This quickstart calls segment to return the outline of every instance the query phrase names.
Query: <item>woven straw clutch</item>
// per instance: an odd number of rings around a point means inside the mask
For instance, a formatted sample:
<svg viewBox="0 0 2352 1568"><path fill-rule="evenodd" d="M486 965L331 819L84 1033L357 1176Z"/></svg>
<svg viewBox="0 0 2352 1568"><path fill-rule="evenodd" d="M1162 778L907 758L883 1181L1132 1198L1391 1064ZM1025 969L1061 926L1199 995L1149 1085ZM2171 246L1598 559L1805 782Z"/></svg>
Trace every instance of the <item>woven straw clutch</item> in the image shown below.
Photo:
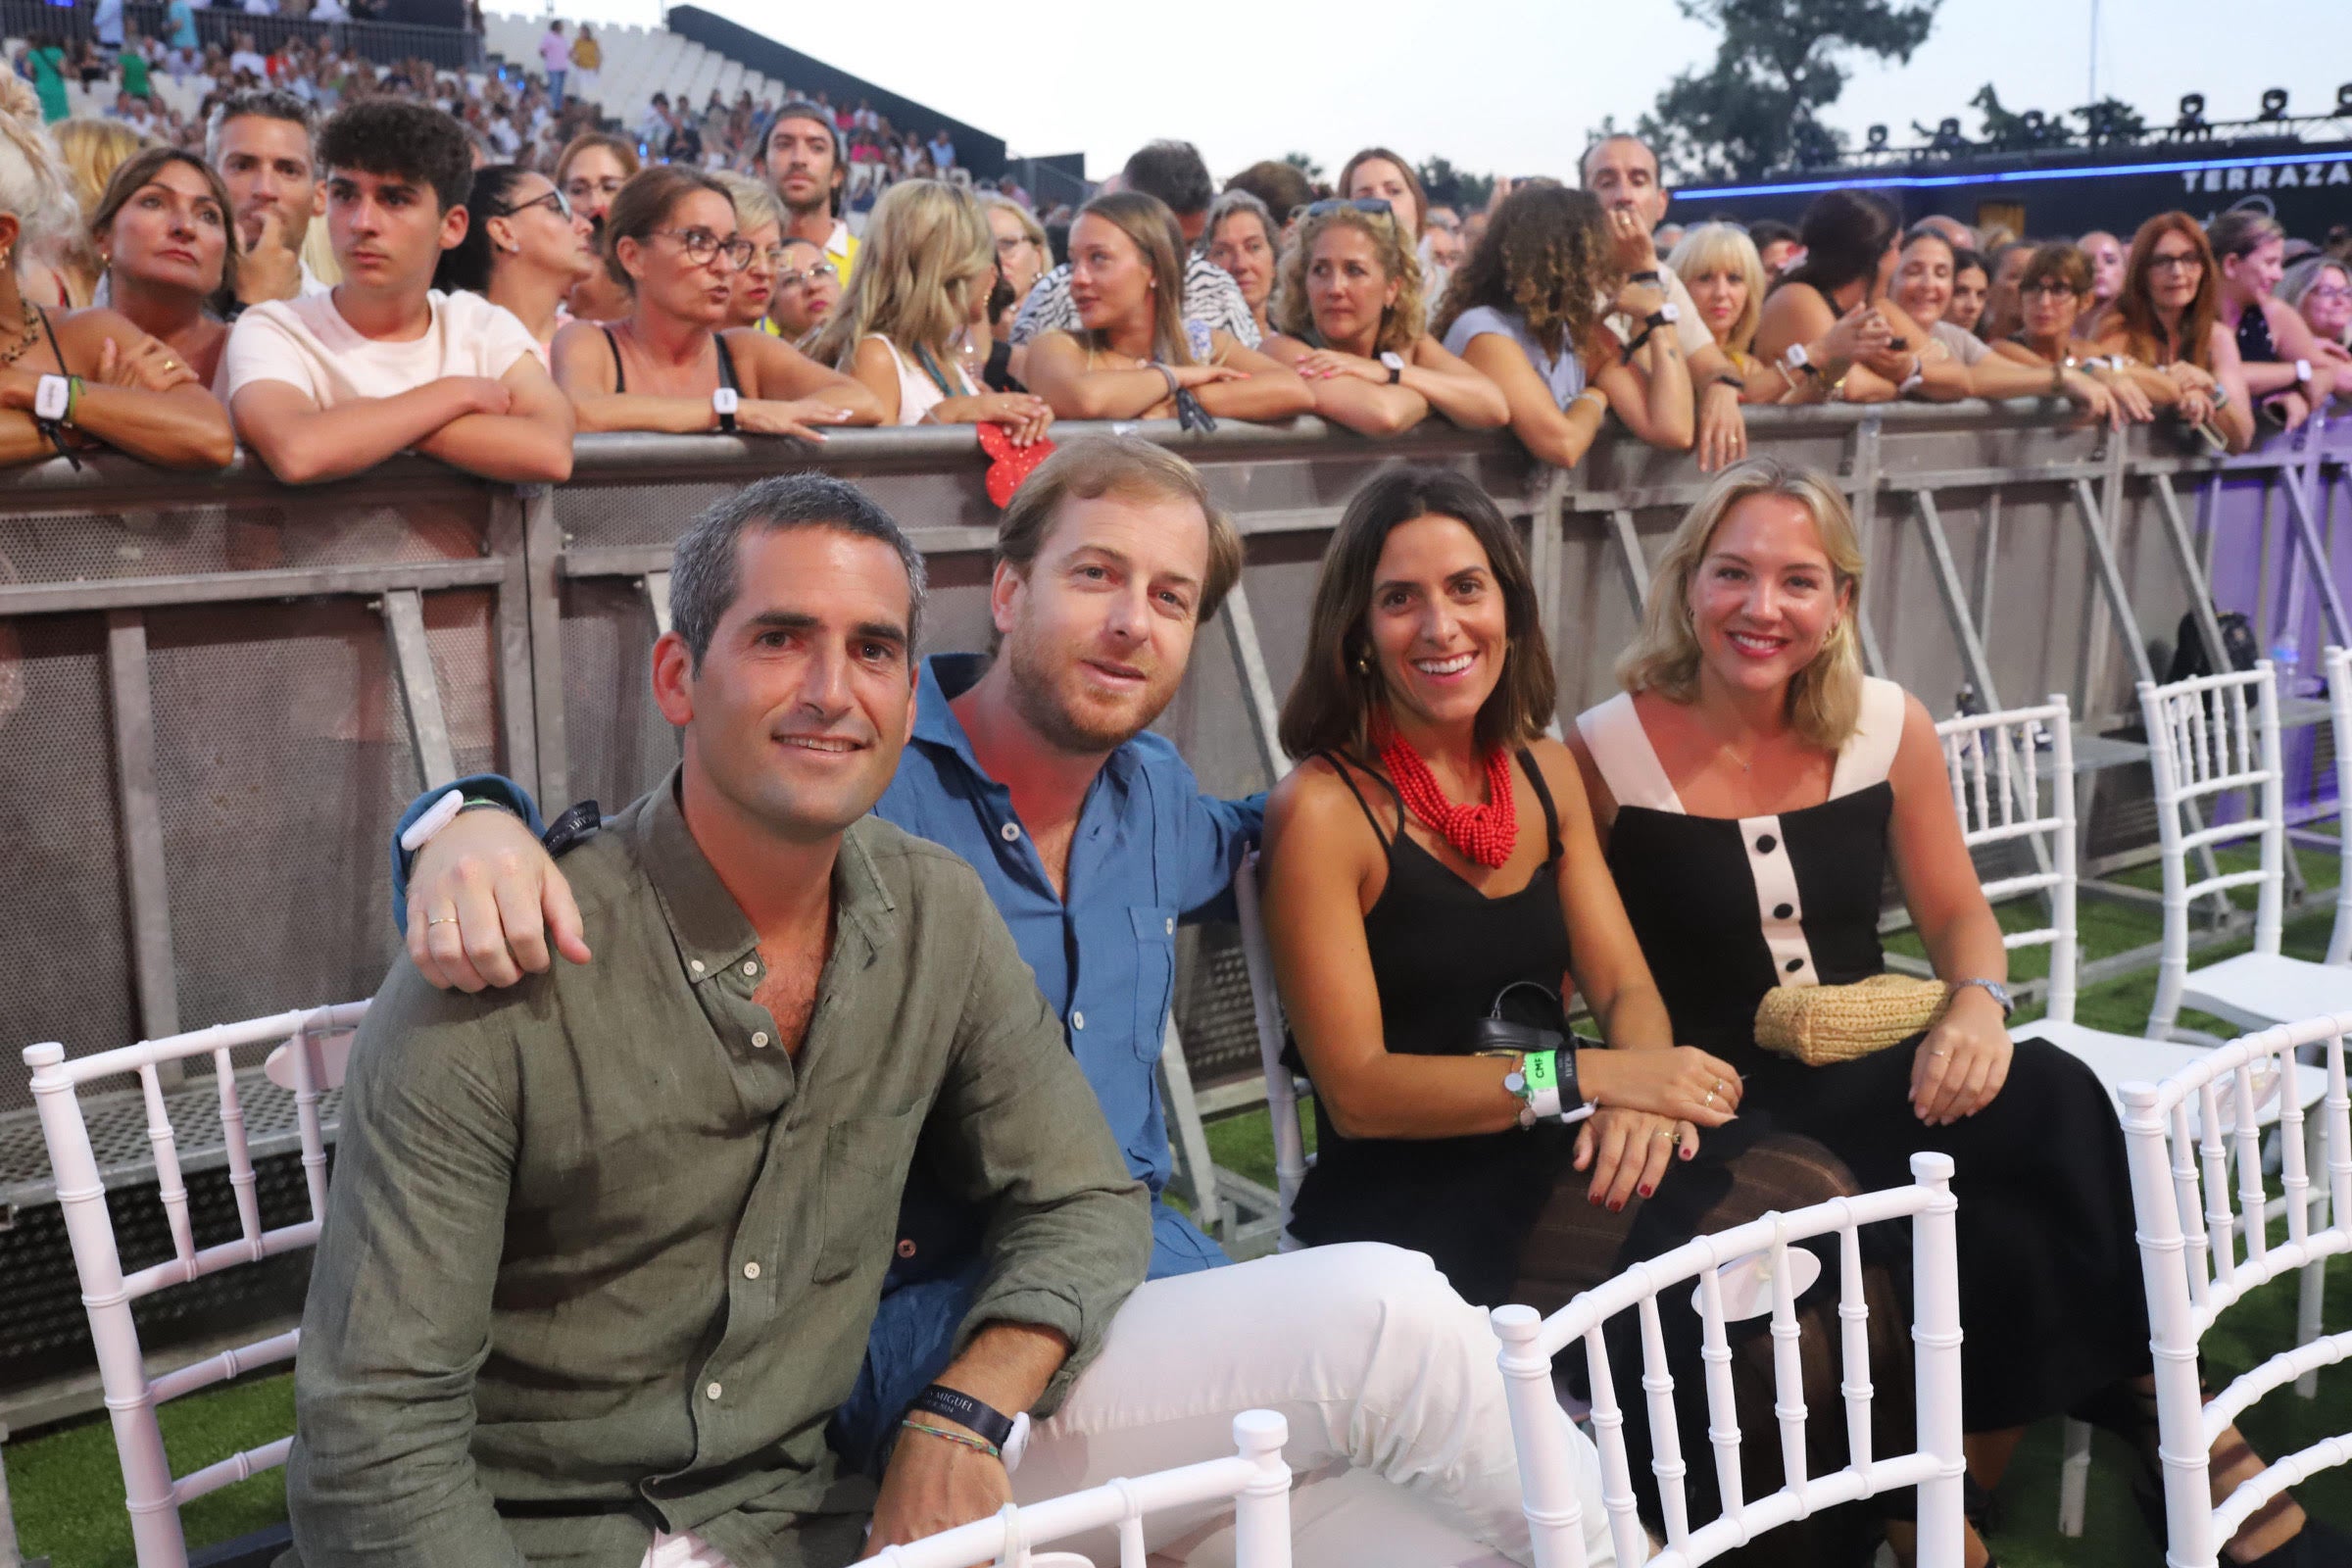
<svg viewBox="0 0 2352 1568"><path fill-rule="evenodd" d="M1810 1065L1824 1065L1860 1058L1898 1044L1933 1027L1941 1017L1949 1002L1950 988L1938 981L1884 972L1856 983L1830 986L1775 987L1760 1001L1755 1019L1755 1040L1760 1047Z"/></svg>

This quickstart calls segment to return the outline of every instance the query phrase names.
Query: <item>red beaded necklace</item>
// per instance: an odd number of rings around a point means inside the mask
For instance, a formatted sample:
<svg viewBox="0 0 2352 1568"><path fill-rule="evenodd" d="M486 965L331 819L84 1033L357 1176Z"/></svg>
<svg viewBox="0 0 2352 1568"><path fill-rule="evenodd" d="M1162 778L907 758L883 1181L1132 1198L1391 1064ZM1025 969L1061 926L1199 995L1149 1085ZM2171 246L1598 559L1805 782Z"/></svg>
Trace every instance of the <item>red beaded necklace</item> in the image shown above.
<svg viewBox="0 0 2352 1568"><path fill-rule="evenodd" d="M1517 829L1511 766L1507 753L1498 747L1488 756L1486 769L1490 801L1485 804L1461 804L1448 800L1424 760L1406 738L1393 732L1382 748L1380 757L1407 811L1470 861L1492 868L1501 866L1514 851Z"/></svg>

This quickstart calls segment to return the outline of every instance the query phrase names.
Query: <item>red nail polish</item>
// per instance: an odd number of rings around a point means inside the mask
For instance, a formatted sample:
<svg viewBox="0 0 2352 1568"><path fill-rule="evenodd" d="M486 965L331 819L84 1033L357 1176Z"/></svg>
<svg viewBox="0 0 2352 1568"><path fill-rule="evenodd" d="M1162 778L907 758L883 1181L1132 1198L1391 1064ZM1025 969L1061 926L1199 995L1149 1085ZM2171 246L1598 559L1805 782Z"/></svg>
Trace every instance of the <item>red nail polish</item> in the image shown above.
<svg viewBox="0 0 2352 1568"><path fill-rule="evenodd" d="M1621 1212L1624 1205L1622 1201L1611 1201L1608 1206L1611 1212Z"/></svg>
<svg viewBox="0 0 2352 1568"><path fill-rule="evenodd" d="M1652 1196L1653 1189L1649 1186L1644 1185L1639 1189L1640 1196L1646 1199Z"/></svg>

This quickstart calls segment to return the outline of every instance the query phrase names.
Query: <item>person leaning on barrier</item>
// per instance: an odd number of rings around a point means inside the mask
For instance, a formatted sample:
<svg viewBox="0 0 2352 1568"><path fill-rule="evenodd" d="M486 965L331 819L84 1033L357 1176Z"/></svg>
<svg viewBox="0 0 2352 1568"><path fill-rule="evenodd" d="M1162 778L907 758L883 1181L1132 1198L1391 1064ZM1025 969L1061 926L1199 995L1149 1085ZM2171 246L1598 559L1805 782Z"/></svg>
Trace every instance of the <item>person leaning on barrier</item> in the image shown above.
<svg viewBox="0 0 2352 1568"><path fill-rule="evenodd" d="M1950 325L1974 337L1975 329L1983 315L1989 288L1989 275L1981 254L1973 248L1963 247L1952 251L1952 275L1950 299L1943 318Z"/></svg>
<svg viewBox="0 0 2352 1568"><path fill-rule="evenodd" d="M564 303L584 277L602 267L589 245L593 226L567 203L559 186L547 176L514 164L497 164L475 171L467 201L468 224L459 243L441 254L433 284L445 293L469 290L514 315L529 333L544 366L557 330L570 318Z"/></svg>
<svg viewBox="0 0 2352 1568"><path fill-rule="evenodd" d="M1671 252L1666 264L1684 283L1705 327L1742 381L1741 400L1748 403L1775 402L1787 388L1778 368L1754 358L1752 347L1769 282L1767 270L1749 234L1728 222L1708 222L1690 229Z"/></svg>
<svg viewBox="0 0 2352 1568"><path fill-rule="evenodd" d="M1201 236L1200 253L1236 281L1262 340L1277 330L1266 318L1275 285L1281 244L1286 233L1262 201L1248 190L1230 187L1213 202Z"/></svg>
<svg viewBox="0 0 2352 1568"><path fill-rule="evenodd" d="M2234 338L2246 386L2261 412L2282 430L2298 429L2331 396L2340 373L2335 363L2324 354L2300 315L2274 295L2283 271L2284 232L2275 219L2256 211L2234 208L2212 220L2207 233L2219 270L2217 320Z"/></svg>
<svg viewBox="0 0 2352 1568"><path fill-rule="evenodd" d="M2352 264L2320 253L2291 265L2279 284L2277 297L2299 314L2315 340L2320 353L2339 368L2335 390L2338 397L2352 397Z"/></svg>
<svg viewBox="0 0 2352 1568"><path fill-rule="evenodd" d="M1515 435L1536 459L1566 469L1580 463L1610 410L1642 440L1671 450L1689 450L1693 436L1689 375L1673 333L1653 333L1656 356L1628 355L1600 318L1611 306L1650 315L1664 298L1657 284L1633 280L1611 243L1611 225L1625 249L1647 242L1633 217L1606 215L1592 194L1544 182L1520 184L1494 210L1487 231L1458 270L1432 325L1446 347L1501 389Z"/></svg>
<svg viewBox="0 0 2352 1568"><path fill-rule="evenodd" d="M1286 1458L1303 1478L1295 1509L1300 1568L1464 1559L1464 1533L1524 1562L1530 1551L1491 1331L1423 1257L1378 1245L1321 1249L1235 1265L1164 1195L1173 1160L1154 1068L1167 1036L1179 921L1229 916L1229 882L1260 825L1262 802L1206 798L1174 747L1148 729L1181 684L1197 637L1240 572L1242 543L1194 469L1169 453L1136 439L1080 436L1027 479L1001 520L992 589L993 656L938 654L926 662L913 738L876 814L966 857L1013 932L1134 1173L1153 1194L1151 1279L1118 1312L1101 1355L1054 1418L1037 1428L1013 1487L1021 1502L1219 1452L1234 1408L1274 1407L1291 1423ZM479 776L456 786L468 797L522 809L530 829L500 809L467 810L423 847L396 902L414 960L426 979L474 991L550 967L549 939L571 961L591 961L570 884L533 840L532 802L508 780ZM898 1244L858 1384L831 1424L832 1445L856 1469L880 1466L907 1404L946 1361L979 1279L983 1215L918 1174L904 1196ZM1580 1439L1589 1543L1608 1561L1593 1448ZM1372 1473L1322 1476L1337 1460Z"/></svg>
<svg viewBox="0 0 2352 1568"><path fill-rule="evenodd" d="M808 473L762 481L704 512L676 546L671 629L653 654L656 700L682 736L683 762L566 858L597 962L534 975L506 997L441 993L407 959L393 965L353 1053L333 1187L305 1314L287 1494L299 1561L466 1568L535 1561L841 1564L860 1555L859 1521L871 1500L874 1548L992 1514L1010 1496L999 1447L935 1415L900 1445L880 1490L838 1486L822 1424L854 1384L893 1246L892 1218L918 1152L945 1191L988 1214L980 1282L954 1328L941 1385L995 1410L1052 1412L1144 1272L1150 1242L1144 1189L1128 1176L1021 956L968 864L868 813L897 767L915 716L923 563L898 525L848 483Z"/></svg>
<svg viewBox="0 0 2352 1568"><path fill-rule="evenodd" d="M2082 234L2077 243L2089 263L2091 281L2089 303L2079 313L2076 327L2077 336L2089 337L2099 313L2110 304L2121 289L2125 273L2126 252L2124 244L2116 235L2104 230L2093 230Z"/></svg>
<svg viewBox="0 0 2352 1568"><path fill-rule="evenodd" d="M1071 231L1066 292L1076 316L1073 326L1030 339L1025 367L1029 385L1063 418L1107 419L1227 417L1272 421L1311 411L1315 396L1297 373L1223 328L1182 315L1187 284L1182 236L1173 214L1157 198L1133 190L1097 197L1083 208Z"/></svg>
<svg viewBox="0 0 2352 1568"><path fill-rule="evenodd" d="M1899 258L1899 230L1892 212L1875 196L1841 189L1818 197L1805 211L1800 230L1805 246L1805 259L1783 275L1766 299L1756 343L1757 356L1779 367L1789 386L1784 403L1879 402L1915 395L1941 401L1968 396L1967 369L1936 349L1927 330L1886 297Z"/></svg>
<svg viewBox="0 0 2352 1568"><path fill-rule="evenodd" d="M1646 262L1631 268L1635 281L1656 281L1665 292L1666 305L1653 314L1670 316L1695 393L1695 449L1699 470L1709 473L1746 455L1747 439L1740 404L1744 390L1735 368L1702 323L1682 280L1650 251ZM1655 151L1639 137L1620 133L1605 136L1588 149L1580 163L1581 183L1610 211L1634 214L1645 238L1663 221L1669 203ZM1620 310L1608 316L1610 329L1628 342L1653 322L1641 320ZM1654 270L1655 278L1639 275Z"/></svg>
<svg viewBox="0 0 2352 1568"><path fill-rule="evenodd" d="M90 229L102 267L100 285L110 306L175 355L209 390L215 386L229 328L213 310L220 301L235 297L238 257L231 224L232 202L220 177L193 152L152 147L120 167L96 206Z"/></svg>
<svg viewBox="0 0 2352 1568"><path fill-rule="evenodd" d="M1000 276L996 245L979 201L969 192L944 180L908 179L892 186L874 207L863 235L861 267L838 315L821 328L808 347L812 358L846 370L880 407L885 424L950 423L998 425L1018 448L1036 445L1053 421L1054 412L1042 398L1024 392L991 392L975 378L962 351L975 343L983 345L975 358L985 366L989 300Z"/></svg>
<svg viewBox="0 0 2352 1568"><path fill-rule="evenodd" d="M734 209L725 187L707 174L678 166L656 165L633 176L612 207L603 235L605 267L633 291L631 315L614 324L574 321L558 334L552 353L556 381L576 408L580 429L783 434L821 444L824 426L878 423L881 414L871 395L850 378L820 366L783 340L750 329L728 327L733 275L750 256L751 243L738 234Z"/></svg>
<svg viewBox="0 0 2352 1568"><path fill-rule="evenodd" d="M2072 243L2057 241L2037 246L2021 274L2019 292L2023 325L2017 333L1992 346L1993 356L1971 371L1971 387L1981 396L1995 398L2049 390L2039 379L2054 368L2071 376L2088 376L2096 397L2067 381L2063 386L2092 418L2107 418L2115 428L2154 418L2153 405L2132 377L2105 357L2080 352L2088 347L2076 333L2077 320L2090 301L2091 270L2087 256ZM2004 366L2028 371L2035 384L2013 387L2004 384Z"/></svg>
<svg viewBox="0 0 2352 1568"><path fill-rule="evenodd" d="M466 233L471 172L469 147L456 120L423 104L375 97L343 108L327 123L318 143L328 190L327 221L343 279L330 292L252 305L231 329L223 365L227 400L245 445L284 483L303 484L347 477L409 448L479 476L512 483L560 482L571 473L573 417L539 361L532 336L513 315L475 294L443 295L430 286L440 257Z"/></svg>
<svg viewBox="0 0 2352 1568"><path fill-rule="evenodd" d="M2131 245L2123 288L2098 322L2094 346L2132 378L2156 408L2172 410L2184 424L2205 430L2209 438L2232 453L2247 450L2255 435L2254 416L2234 338L2218 320L2218 271L2202 228L2190 215L2177 211L2154 216L2141 224Z"/></svg>
<svg viewBox="0 0 2352 1568"><path fill-rule="evenodd" d="M223 467L235 454L224 412L179 354L112 309L96 307L55 314L24 295L15 261L24 252L78 228L81 217L62 167L38 122L38 104L24 83L10 77L0 82L0 466L11 466L105 446L165 467L203 469Z"/></svg>
<svg viewBox="0 0 2352 1568"><path fill-rule="evenodd" d="M1200 323L1212 332L1223 332L1244 348L1254 350L1260 346L1260 332L1233 278L1192 248L1203 232L1214 190L1199 151L1188 142L1152 142L1131 156L1120 174L1120 192L1151 197L1163 204L1179 230L1174 252L1182 263L1179 316L1183 321ZM1078 333L1082 327L1081 314L1073 294L1072 266L1066 261L1039 279L1015 318L1010 339L1017 349L1051 332ZM1075 227L1068 250L1075 261Z"/></svg>
<svg viewBox="0 0 2352 1568"><path fill-rule="evenodd" d="M302 262L301 251L313 219L325 213L325 197L315 147L315 121L310 105L295 93L266 88L231 94L213 109L206 125L206 159L220 174L232 198L239 250L237 304L244 306L324 292L328 286Z"/></svg>
<svg viewBox="0 0 2352 1568"><path fill-rule="evenodd" d="M1386 197L1367 197L1310 204L1283 255L1280 285L1270 314L1279 334L1264 343L1265 354L1301 375L1314 395L1316 414L1367 436L1396 436L1408 432L1434 414L1464 429L1490 429L1507 423L1511 412L1499 386L1429 335L1420 268L1408 231Z"/></svg>
<svg viewBox="0 0 2352 1568"><path fill-rule="evenodd" d="M1887 290L1890 298L1963 368L1971 370L1991 352L1989 345L1947 318L1955 300L1955 283L1962 252L1954 248L1943 226L1932 226L1923 220L1904 235L1898 255L1896 270Z"/></svg>
<svg viewBox="0 0 2352 1568"><path fill-rule="evenodd" d="M1847 502L1835 477L1764 460L1721 477L1686 515L1652 572L1640 636L1617 662L1621 694L1580 715L1569 740L1627 918L1682 1038L1740 1069L1740 1124L1748 1137L1776 1131L1824 1146L1867 1192L1887 1186L1921 1149L1952 1155L1960 1236L1961 1375L1971 1479L1994 1489L2027 1425L2065 1412L2108 1429L2131 1448L2134 1494L2146 1498L2160 1542L2162 1481L2148 1330L2124 1145L2111 1097L2087 1064L2046 1040L2010 1040L2005 938L1965 844L1936 724L1917 696L1864 673L1858 618L1865 564ZM1869 1055L1818 1066L1763 1049L1756 1041L1758 1005L1775 987L1841 986L1885 972L1879 923L1890 873L1947 1001L1930 1028ZM2258 1507L2230 1544L2232 1563L2340 1568L2351 1545L2281 1494ZM2227 1498L2262 1462L2232 1427L2214 1440L2213 1500ZM1685 1239L1666 1225L1644 1238L1633 1221L1634 1256ZM1597 1227L1597 1217L1578 1204L1560 1222Z"/></svg>

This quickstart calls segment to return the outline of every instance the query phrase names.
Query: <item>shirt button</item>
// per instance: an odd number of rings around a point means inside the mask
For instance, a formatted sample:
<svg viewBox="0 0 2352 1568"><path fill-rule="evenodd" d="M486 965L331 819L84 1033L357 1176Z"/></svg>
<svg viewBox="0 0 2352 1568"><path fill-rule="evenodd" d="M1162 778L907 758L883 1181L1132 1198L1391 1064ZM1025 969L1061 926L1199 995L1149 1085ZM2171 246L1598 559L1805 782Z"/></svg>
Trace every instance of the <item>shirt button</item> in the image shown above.
<svg viewBox="0 0 2352 1568"><path fill-rule="evenodd" d="M759 972L759 964L755 961L746 961L743 965L743 973L748 976L756 976Z"/></svg>
<svg viewBox="0 0 2352 1568"><path fill-rule="evenodd" d="M704 960L697 958L690 960L690 968L693 973L700 974L706 972L706 964Z"/></svg>
<svg viewBox="0 0 2352 1568"><path fill-rule="evenodd" d="M1167 934L1173 935L1176 923L1173 917L1168 917L1165 922L1165 927Z"/></svg>
<svg viewBox="0 0 2352 1568"><path fill-rule="evenodd" d="M1085 1023L1083 1012L1074 1010L1071 1016L1071 1025L1073 1029L1083 1030Z"/></svg>
<svg viewBox="0 0 2352 1568"><path fill-rule="evenodd" d="M1020 837L1020 829L1017 823L1006 821L1000 829L1001 836L1004 842L1011 843L1016 842Z"/></svg>
<svg viewBox="0 0 2352 1568"><path fill-rule="evenodd" d="M1778 843L1777 839L1772 834L1763 834L1755 842L1755 849L1759 855L1771 855L1777 847Z"/></svg>
<svg viewBox="0 0 2352 1568"><path fill-rule="evenodd" d="M743 1275L748 1280L756 1280L760 1277L761 1269L758 1261L754 1260L746 1262L743 1266Z"/></svg>
<svg viewBox="0 0 2352 1568"><path fill-rule="evenodd" d="M765 1031L757 1031L751 1037L751 1043L755 1049L764 1049L769 1043L770 1036Z"/></svg>
<svg viewBox="0 0 2352 1568"><path fill-rule="evenodd" d="M916 1244L909 1238L901 1238L896 1247L897 1255L902 1258L912 1258L916 1252Z"/></svg>
<svg viewBox="0 0 2352 1568"><path fill-rule="evenodd" d="M707 1384L705 1392L708 1400L715 1401L720 1398L722 1392L721 1384L715 1381Z"/></svg>
<svg viewBox="0 0 2352 1568"><path fill-rule="evenodd" d="M1778 919L1788 919L1793 913L1793 906L1787 903L1782 903L1775 906L1773 912L1774 917Z"/></svg>

